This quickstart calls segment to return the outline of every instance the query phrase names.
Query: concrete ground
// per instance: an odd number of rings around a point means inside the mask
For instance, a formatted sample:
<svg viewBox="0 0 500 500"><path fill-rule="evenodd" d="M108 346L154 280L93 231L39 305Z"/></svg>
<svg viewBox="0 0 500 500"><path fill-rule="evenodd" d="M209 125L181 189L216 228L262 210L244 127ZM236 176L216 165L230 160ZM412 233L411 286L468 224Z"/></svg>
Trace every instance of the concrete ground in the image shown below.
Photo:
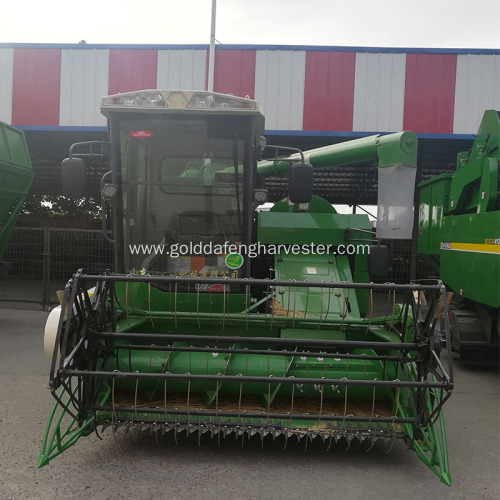
<svg viewBox="0 0 500 500"><path fill-rule="evenodd" d="M307 452L293 439L283 451L283 441L268 439L261 450L260 438L246 444L244 448L234 439L221 440L221 446L207 439L198 447L197 439L180 437L178 446L171 437L161 438L158 445L153 437L138 438L120 433L114 438L108 429L101 442L94 434L82 440L41 470L36 467L44 429L53 401L47 388L49 361L43 354L43 327L48 313L37 310L36 306L2 303L0 307L0 499L162 499L220 498L235 499L275 499L308 498L371 499L405 498L410 499L500 499L500 416L498 371L491 368L469 367L455 362L456 389L445 408L452 487L444 486L405 445L395 446L389 454L380 442L367 454L366 447L353 442L348 452L342 444L327 452L321 443L309 443Z"/></svg>

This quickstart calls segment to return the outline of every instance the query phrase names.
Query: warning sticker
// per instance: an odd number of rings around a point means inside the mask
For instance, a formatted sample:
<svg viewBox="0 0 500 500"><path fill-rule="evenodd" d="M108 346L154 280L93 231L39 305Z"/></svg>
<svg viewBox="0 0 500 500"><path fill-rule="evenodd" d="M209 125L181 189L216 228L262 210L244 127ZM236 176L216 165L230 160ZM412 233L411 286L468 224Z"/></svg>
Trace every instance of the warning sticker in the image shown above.
<svg viewBox="0 0 500 500"><path fill-rule="evenodd" d="M153 137L154 133L152 131L146 130L135 130L129 132L129 135L134 138L140 139Z"/></svg>
<svg viewBox="0 0 500 500"><path fill-rule="evenodd" d="M306 271L308 275L309 274L313 275L317 274L317 270L316 267L306 267Z"/></svg>

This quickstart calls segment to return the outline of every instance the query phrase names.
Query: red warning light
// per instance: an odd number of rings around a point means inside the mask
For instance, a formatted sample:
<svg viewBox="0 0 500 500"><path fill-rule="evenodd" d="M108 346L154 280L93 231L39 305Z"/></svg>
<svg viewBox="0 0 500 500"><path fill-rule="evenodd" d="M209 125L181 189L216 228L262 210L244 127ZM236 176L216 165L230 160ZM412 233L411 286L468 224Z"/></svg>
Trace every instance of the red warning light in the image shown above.
<svg viewBox="0 0 500 500"><path fill-rule="evenodd" d="M129 135L134 138L138 138L139 139L152 137L155 134L151 131L145 130L137 130L129 132Z"/></svg>

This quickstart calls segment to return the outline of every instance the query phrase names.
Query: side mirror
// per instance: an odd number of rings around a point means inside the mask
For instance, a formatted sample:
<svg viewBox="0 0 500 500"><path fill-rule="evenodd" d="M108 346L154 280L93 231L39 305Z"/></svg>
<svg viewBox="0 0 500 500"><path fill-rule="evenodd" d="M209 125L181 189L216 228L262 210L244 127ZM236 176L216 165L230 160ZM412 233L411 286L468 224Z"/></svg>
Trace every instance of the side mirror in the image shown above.
<svg viewBox="0 0 500 500"><path fill-rule="evenodd" d="M292 203L310 203L313 193L313 168L311 164L305 163L295 163L290 166L289 183L289 198Z"/></svg>
<svg viewBox="0 0 500 500"><path fill-rule="evenodd" d="M383 280L387 279L389 274L389 254L388 247L383 245L371 245L369 254L368 259L368 271L370 278L374 279Z"/></svg>
<svg viewBox="0 0 500 500"><path fill-rule="evenodd" d="M77 199L84 197L86 194L86 171L84 161L80 158L71 157L73 158L67 158L62 161L61 172L62 190L64 196Z"/></svg>

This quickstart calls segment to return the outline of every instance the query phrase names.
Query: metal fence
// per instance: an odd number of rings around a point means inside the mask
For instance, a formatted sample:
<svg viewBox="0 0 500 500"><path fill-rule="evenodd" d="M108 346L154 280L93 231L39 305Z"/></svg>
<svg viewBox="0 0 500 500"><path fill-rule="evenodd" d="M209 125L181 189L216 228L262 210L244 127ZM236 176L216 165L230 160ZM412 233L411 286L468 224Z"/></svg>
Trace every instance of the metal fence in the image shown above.
<svg viewBox="0 0 500 500"><path fill-rule="evenodd" d="M56 292L64 288L65 284L75 271L82 267L88 274L98 274L112 267L113 258L112 245L103 238L101 231L93 230L58 228L31 228L17 227L13 233L3 259L10 264L8 276L0 279L0 301L17 301L38 303L43 307L59 303ZM412 280L436 276L435 272L422 257L417 255L416 242L409 240L383 241L389 247L391 266L389 282L401 284L408 283Z"/></svg>
<svg viewBox="0 0 500 500"><path fill-rule="evenodd" d="M390 262L390 268L389 281L398 284L404 284L416 280L431 278L438 278L439 274L431 265L430 262L417 252L417 244L416 240L384 240L381 242L389 248Z"/></svg>
<svg viewBox="0 0 500 500"><path fill-rule="evenodd" d="M25 228L21 227L14 230L3 258L8 264L8 276L0 279L0 300L7 301L39 302L42 307L51 305L59 302L56 294L57 290L63 289L67 281L77 269L82 268L89 272L100 273L112 267L112 246L103 237L101 231L97 230L72 229L64 228Z"/></svg>

